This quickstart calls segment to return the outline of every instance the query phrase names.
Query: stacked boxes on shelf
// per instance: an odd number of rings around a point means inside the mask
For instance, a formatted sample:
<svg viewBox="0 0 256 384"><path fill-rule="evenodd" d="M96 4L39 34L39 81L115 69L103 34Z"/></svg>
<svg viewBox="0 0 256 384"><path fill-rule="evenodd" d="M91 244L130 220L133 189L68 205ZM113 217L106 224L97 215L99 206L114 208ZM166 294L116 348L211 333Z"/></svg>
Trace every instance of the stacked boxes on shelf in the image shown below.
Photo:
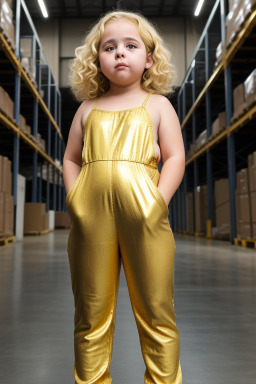
<svg viewBox="0 0 256 384"><path fill-rule="evenodd" d="M6 115L13 121L14 119L14 103L7 92L0 86L0 110Z"/></svg>
<svg viewBox="0 0 256 384"><path fill-rule="evenodd" d="M228 179L219 179L221 180L216 180L214 185L215 189L216 223L216 235L213 237L225 239L229 239L230 235L230 204L229 187L229 183Z"/></svg>
<svg viewBox="0 0 256 384"><path fill-rule="evenodd" d="M238 86L234 88L233 95L233 100L234 110L233 115L231 119L231 123L232 123L236 120L243 114L246 107L245 98L245 92L244 83L242 83L238 85Z"/></svg>
<svg viewBox="0 0 256 384"><path fill-rule="evenodd" d="M7 37L7 38L13 49L15 48L14 35L13 13L10 4L12 2L4 0L0 0L0 32L2 29L4 33Z"/></svg>
<svg viewBox="0 0 256 384"><path fill-rule="evenodd" d="M219 132L226 128L226 115L225 111L219 113L217 118L216 118L212 124L212 130L211 137L213 137L217 136Z"/></svg>
<svg viewBox="0 0 256 384"><path fill-rule="evenodd" d="M49 228L49 215L47 211L46 213L46 204L44 203L25 203L24 218L24 234L27 234L39 232L46 230Z"/></svg>
<svg viewBox="0 0 256 384"><path fill-rule="evenodd" d="M251 230L252 238L256 239L256 152L254 152L248 156L248 167L249 187L249 200L251 204L250 210L251 214Z"/></svg>
<svg viewBox="0 0 256 384"><path fill-rule="evenodd" d="M253 11L256 5L256 0L229 0L229 12L226 18L226 40L225 44L227 49L231 45L243 25L245 21Z"/></svg>
<svg viewBox="0 0 256 384"><path fill-rule="evenodd" d="M240 238L251 238L252 235L251 230L251 213L250 208L251 206L250 201L249 188L248 173L248 169L246 168L237 172L236 177L236 184L237 184L235 196L236 196L236 215L237 237Z"/></svg>
<svg viewBox="0 0 256 384"><path fill-rule="evenodd" d="M26 134L26 135L30 137L31 133L31 128L30 126L26 124L26 120L24 116L20 114L19 117L19 126L20 130Z"/></svg>
<svg viewBox="0 0 256 384"><path fill-rule="evenodd" d="M6 237L13 236L14 218L14 202L12 194L12 179L11 166L11 162L8 158L4 156L0 156L0 238Z"/></svg>
<svg viewBox="0 0 256 384"><path fill-rule="evenodd" d="M256 70L255 68L247 78L244 83L244 95L246 106L246 108L248 108L255 104L256 100Z"/></svg>

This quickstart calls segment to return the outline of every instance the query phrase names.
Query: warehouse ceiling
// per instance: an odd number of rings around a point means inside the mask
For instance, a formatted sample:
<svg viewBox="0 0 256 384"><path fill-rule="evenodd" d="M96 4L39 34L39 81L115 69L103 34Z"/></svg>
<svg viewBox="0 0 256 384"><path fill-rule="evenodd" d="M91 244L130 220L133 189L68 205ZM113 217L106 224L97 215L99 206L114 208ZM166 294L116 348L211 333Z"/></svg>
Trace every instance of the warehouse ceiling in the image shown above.
<svg viewBox="0 0 256 384"><path fill-rule="evenodd" d="M136 10L141 12L148 17L185 17L183 16L193 17L194 11L197 4L198 0L141 0L137 1L133 0L55 0L44 0L49 14L49 18L79 18L83 17L90 18L98 18L103 13L116 9ZM43 17L37 1L33 0L24 0L33 19L42 19ZM208 17L216 0L205 0L205 2L200 13L200 17Z"/></svg>

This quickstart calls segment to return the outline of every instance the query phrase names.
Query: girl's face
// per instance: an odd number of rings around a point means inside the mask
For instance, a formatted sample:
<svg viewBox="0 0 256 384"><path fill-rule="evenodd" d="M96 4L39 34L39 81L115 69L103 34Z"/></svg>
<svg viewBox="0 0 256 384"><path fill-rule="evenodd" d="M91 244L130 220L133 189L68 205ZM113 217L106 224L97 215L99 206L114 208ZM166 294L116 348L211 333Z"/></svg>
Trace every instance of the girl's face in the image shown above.
<svg viewBox="0 0 256 384"><path fill-rule="evenodd" d="M151 53L147 54L145 45L136 26L125 19L121 19L108 23L105 27L104 32L99 45L99 60L102 73L109 79L110 83L118 85L130 85L140 81L145 68L150 68L153 62ZM121 62L124 66L119 66Z"/></svg>

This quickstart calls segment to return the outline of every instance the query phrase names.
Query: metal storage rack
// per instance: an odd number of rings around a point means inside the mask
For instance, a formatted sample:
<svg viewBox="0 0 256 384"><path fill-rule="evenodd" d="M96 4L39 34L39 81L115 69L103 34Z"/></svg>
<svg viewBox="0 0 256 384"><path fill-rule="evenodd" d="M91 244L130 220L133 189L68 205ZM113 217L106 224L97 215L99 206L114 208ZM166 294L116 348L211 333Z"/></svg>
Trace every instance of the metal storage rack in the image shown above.
<svg viewBox="0 0 256 384"><path fill-rule="evenodd" d="M226 0L217 0L213 8L201 37L198 43L178 95L178 115L180 120L186 153L186 168L183 181L173 198L171 204L171 215L173 219L173 229L178 232L187 233L188 223L186 193L203 184L207 184L208 196L208 230L207 237L211 237L211 227L213 216L213 183L216 178L228 178L229 182L230 210L231 241L233 243L236 236L236 211L235 200L236 172L247 166L247 154L256 150L255 131L255 121L256 109L255 105L245 112L238 120L231 124L231 120L233 109L233 90L238 84L242 83L256 66L256 52L255 47L256 27L256 9L251 13L242 26L235 39L223 55L219 65L214 68L215 54L217 46L220 41L225 45L225 23L228 10ZM226 111L226 129L222 131L214 138L210 137L212 124L218 113L224 110ZM194 142L199 135L205 128L207 132L207 139L205 144L193 154L188 156L187 152L190 144Z"/></svg>
<svg viewBox="0 0 256 384"><path fill-rule="evenodd" d="M15 23L15 51L8 41L3 31L0 31L0 72L1 86L7 91L14 102L14 120L7 117L4 111L0 111L1 155L7 156L12 162L14 208L17 203L17 179L20 168L31 168L32 181L30 202L45 202L47 212L49 209L63 211L65 206L65 192L62 179L62 161L64 150L64 144L61 132L61 95L50 69L38 36L24 0L17 0L15 10L16 14ZM30 39L32 57L36 64L35 81L21 65L20 44L20 38ZM31 136L25 134L19 127L19 118L21 112L31 127ZM46 144L45 151L36 142L37 133L40 133ZM47 176L43 175L44 170Z"/></svg>

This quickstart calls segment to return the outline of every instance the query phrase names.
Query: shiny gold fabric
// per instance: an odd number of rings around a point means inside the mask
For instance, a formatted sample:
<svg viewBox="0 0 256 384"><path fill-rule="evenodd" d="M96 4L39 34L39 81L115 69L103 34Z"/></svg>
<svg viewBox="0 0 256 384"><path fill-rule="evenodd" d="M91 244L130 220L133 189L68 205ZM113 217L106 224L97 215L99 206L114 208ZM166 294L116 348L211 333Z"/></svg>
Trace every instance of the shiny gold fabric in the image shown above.
<svg viewBox="0 0 256 384"><path fill-rule="evenodd" d="M182 384L182 376L179 358L179 336L174 308L174 264L175 242L168 218L168 208L162 195L157 186L160 174L157 168L157 159L154 153L153 130L151 117L146 108L149 93L142 106L115 112L96 109L97 102L86 119L84 133L83 164L79 175L67 196L66 202L71 221L71 226L68 241L68 251L75 306L74 328L74 342L75 354L74 375L76 384L112 383L109 371L112 353L116 303L119 284L120 268L122 261L127 282L131 302L138 330L142 352L146 367L144 378L146 384Z"/></svg>

